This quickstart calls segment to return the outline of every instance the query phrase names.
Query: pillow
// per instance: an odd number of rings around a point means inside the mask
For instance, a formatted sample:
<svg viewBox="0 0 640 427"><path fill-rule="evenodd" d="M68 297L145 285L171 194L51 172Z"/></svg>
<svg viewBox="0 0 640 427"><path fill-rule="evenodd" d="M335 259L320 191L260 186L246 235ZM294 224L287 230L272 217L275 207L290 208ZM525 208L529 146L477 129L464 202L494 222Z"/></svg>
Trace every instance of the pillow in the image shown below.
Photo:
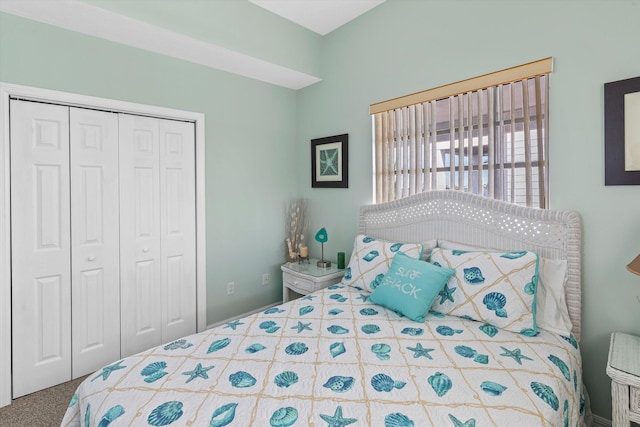
<svg viewBox="0 0 640 427"><path fill-rule="evenodd" d="M567 278L567 264L566 260L556 260L540 257L539 262L539 279L536 300L536 321L537 327L560 335L569 336L572 329L572 325L565 298L565 286ZM478 251L489 250L498 251L494 249L482 248L478 248L454 242L443 240L438 240L438 246L444 249L452 249Z"/></svg>
<svg viewBox="0 0 640 427"><path fill-rule="evenodd" d="M394 256L390 268L369 298L370 302L386 307L417 322L424 322L424 317L441 290L455 271L451 269L436 266L421 260L416 260L400 252Z"/></svg>
<svg viewBox="0 0 640 427"><path fill-rule="evenodd" d="M365 235L358 235L355 239L352 253L342 281L343 284L369 290L374 290L377 286L377 281L381 280L385 273L387 272L396 253L401 252L415 259L419 259L422 255L423 247L421 243L413 243L391 242L383 240L379 240Z"/></svg>
<svg viewBox="0 0 640 427"><path fill-rule="evenodd" d="M421 255L420 259L426 261L428 261L432 250L436 248L438 245L438 240L434 239L422 243L423 249L422 255Z"/></svg>
<svg viewBox="0 0 640 427"><path fill-rule="evenodd" d="M538 255L528 251L514 252L466 251L437 248L431 253L431 263L456 270L455 275L450 278L433 305L432 310L438 312L485 322L500 328L528 335L537 335L536 314L536 294L538 278Z"/></svg>

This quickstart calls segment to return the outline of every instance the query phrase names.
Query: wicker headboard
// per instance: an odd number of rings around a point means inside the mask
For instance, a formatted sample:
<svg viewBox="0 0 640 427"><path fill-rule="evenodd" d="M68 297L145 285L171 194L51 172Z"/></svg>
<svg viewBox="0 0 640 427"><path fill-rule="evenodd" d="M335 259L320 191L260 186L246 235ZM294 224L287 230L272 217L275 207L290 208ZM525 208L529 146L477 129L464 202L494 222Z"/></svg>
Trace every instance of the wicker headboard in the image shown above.
<svg viewBox="0 0 640 427"><path fill-rule="evenodd" d="M362 206L360 210L359 233L387 240L414 242L424 242L434 239L448 240L473 246L505 250L531 250L546 258L566 260L568 277L565 292L568 309L576 339L580 340L581 324L581 220L578 212L529 208L457 191L433 191L419 194L399 200L382 204Z"/></svg>

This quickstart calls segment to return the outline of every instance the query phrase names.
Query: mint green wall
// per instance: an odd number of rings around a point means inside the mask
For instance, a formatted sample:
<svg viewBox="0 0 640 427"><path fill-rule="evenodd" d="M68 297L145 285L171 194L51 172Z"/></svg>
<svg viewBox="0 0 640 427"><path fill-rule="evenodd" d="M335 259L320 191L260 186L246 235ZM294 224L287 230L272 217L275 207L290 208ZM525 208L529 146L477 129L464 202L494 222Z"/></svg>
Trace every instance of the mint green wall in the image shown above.
<svg viewBox="0 0 640 427"><path fill-rule="evenodd" d="M206 118L206 166L207 322L214 323L280 300L281 296L281 274L279 267L284 255L283 243L285 203L296 194L295 143L296 95L293 91L159 55L27 20L6 14L0 14L0 81L164 107L204 113ZM226 283L236 281L235 295L226 296ZM270 273L271 283L266 286L261 285L262 273Z"/></svg>
<svg viewBox="0 0 640 427"><path fill-rule="evenodd" d="M298 91L298 123L297 142L306 148L298 151L301 195L311 199L312 218L311 230L325 225L329 232L328 251L332 254L339 250L350 251L355 234L358 205L372 202L372 181L371 122L368 112L369 104L550 56L554 58L550 97L550 172L551 208L577 210L583 217L584 258L583 271L583 330L582 345L586 383L589 389L594 413L610 419L610 384L605 372L610 332L623 331L640 335L640 278L626 271L624 266L640 252L640 186L605 187L603 164L603 83L640 75L640 58L638 49L640 5L639 1L428 1L388 0L381 5L351 23L324 37L322 53L322 82ZM309 180L309 139L349 132L350 189L312 189Z"/></svg>

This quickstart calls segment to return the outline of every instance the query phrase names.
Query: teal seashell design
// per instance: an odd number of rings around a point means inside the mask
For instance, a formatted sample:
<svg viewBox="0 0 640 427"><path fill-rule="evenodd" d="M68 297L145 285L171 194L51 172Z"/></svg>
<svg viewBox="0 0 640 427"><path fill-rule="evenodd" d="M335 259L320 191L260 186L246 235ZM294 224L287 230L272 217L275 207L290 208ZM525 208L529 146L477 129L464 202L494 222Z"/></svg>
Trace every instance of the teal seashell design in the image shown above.
<svg viewBox="0 0 640 427"><path fill-rule="evenodd" d="M264 321L259 324L259 328L265 330L270 328L277 325L276 324L274 321Z"/></svg>
<svg viewBox="0 0 640 427"><path fill-rule="evenodd" d="M360 310L360 314L364 316L370 316L378 314L378 311L372 308L364 308Z"/></svg>
<svg viewBox="0 0 640 427"><path fill-rule="evenodd" d="M380 331L380 327L374 324L366 324L361 327L362 332L363 332L366 334L372 334L376 333Z"/></svg>
<svg viewBox="0 0 640 427"><path fill-rule="evenodd" d="M527 251L515 251L511 252L505 253L501 255L502 258L511 259L517 259L522 257L527 254Z"/></svg>
<svg viewBox="0 0 640 427"><path fill-rule="evenodd" d="M455 352L461 356L467 358L472 358L476 356L477 352L477 351L472 348L469 347L464 345L459 345L454 348Z"/></svg>
<svg viewBox="0 0 640 427"><path fill-rule="evenodd" d="M505 295L499 292L490 292L484 296L483 300L483 304L490 310L494 311L495 310L502 309L506 304L507 300Z"/></svg>
<svg viewBox="0 0 640 427"><path fill-rule="evenodd" d="M276 410L269 420L271 427L288 427L292 425L297 421L298 417L298 412L295 408L291 407L283 407Z"/></svg>
<svg viewBox="0 0 640 427"><path fill-rule="evenodd" d="M385 374L380 373L375 375L371 379L371 384L373 388L377 391L382 392L390 392L394 389L402 389L407 383L400 381L395 381L389 376Z"/></svg>
<svg viewBox="0 0 640 427"><path fill-rule="evenodd" d="M231 340L230 338L223 338L225 339L220 339L213 342L209 347L207 351L207 354L220 350L226 347L230 344Z"/></svg>
<svg viewBox="0 0 640 427"><path fill-rule="evenodd" d="M402 328L401 333L404 334L411 336L421 336L424 332L425 331L421 328L407 327L403 329Z"/></svg>
<svg viewBox="0 0 640 427"><path fill-rule="evenodd" d="M152 383L158 380L167 375L168 375L168 373L164 371L159 371L155 373L144 378L144 381L148 383Z"/></svg>
<svg viewBox="0 0 640 427"><path fill-rule="evenodd" d="M190 347L194 345L190 343L188 343L185 339L181 339L176 341L175 341L164 346L164 350L168 350L185 349Z"/></svg>
<svg viewBox="0 0 640 427"><path fill-rule="evenodd" d="M279 330L281 328L277 326L274 326L266 329L265 328L265 332L270 333L270 334L275 332Z"/></svg>
<svg viewBox="0 0 640 427"><path fill-rule="evenodd" d="M349 390L354 386L355 380L353 377L341 376L331 376L323 386L323 387L328 388L336 392L345 392Z"/></svg>
<svg viewBox="0 0 640 427"><path fill-rule="evenodd" d="M327 329L330 333L339 335L341 334L345 334L349 332L349 330L341 326L337 325L332 325L327 328Z"/></svg>
<svg viewBox="0 0 640 427"><path fill-rule="evenodd" d="M478 327L483 332L490 337L494 337L499 331L495 326L488 324L484 324Z"/></svg>
<svg viewBox="0 0 640 427"><path fill-rule="evenodd" d="M362 242L366 244L367 244L372 242L377 240L376 239L368 236L364 236L362 240Z"/></svg>
<svg viewBox="0 0 640 427"><path fill-rule="evenodd" d="M414 422L405 415L401 413L392 413L385 416L384 423L385 427L414 427Z"/></svg>
<svg viewBox="0 0 640 427"><path fill-rule="evenodd" d="M106 427L113 421L125 413L124 409L121 405L117 405L110 408L103 416L97 425L97 427Z"/></svg>
<svg viewBox="0 0 640 427"><path fill-rule="evenodd" d="M183 415L182 406L183 408L183 403L178 401L168 401L153 409L147 418L148 424L152 426L165 426L171 424Z"/></svg>
<svg viewBox="0 0 640 427"><path fill-rule="evenodd" d="M491 396L499 396L508 388L500 384L490 381L483 381L480 386L482 390L486 393Z"/></svg>
<svg viewBox="0 0 640 427"><path fill-rule="evenodd" d="M382 283L382 279L383 280L385 275L383 274L379 274L374 278L375 279L371 281L370 286L371 289L374 290Z"/></svg>
<svg viewBox="0 0 640 427"><path fill-rule="evenodd" d="M338 284L334 284L336 285L332 285L328 287L327 288L327 289L332 290L340 289L344 287L343 286Z"/></svg>
<svg viewBox="0 0 640 427"><path fill-rule="evenodd" d="M531 282L527 283L524 288L525 293L529 295L534 295L536 292L538 277L534 275L531 280Z"/></svg>
<svg viewBox="0 0 640 427"><path fill-rule="evenodd" d="M229 424L234 420L235 416L235 411L238 404L236 403L230 403L222 406L216 409L213 413L210 422L209 427L221 427L225 426Z"/></svg>
<svg viewBox="0 0 640 427"><path fill-rule="evenodd" d="M335 300L340 301L338 302L343 302L347 300L348 299L344 297L340 294L333 294L328 298Z"/></svg>
<svg viewBox="0 0 640 427"><path fill-rule="evenodd" d="M158 361L160 362L155 362L151 363L141 370L141 375L146 376L151 375L166 368L167 366L166 362L162 361Z"/></svg>
<svg viewBox="0 0 640 427"><path fill-rule="evenodd" d="M574 336L572 334L568 337L567 337L560 335L561 338L568 342L576 349L578 349L578 343Z"/></svg>
<svg viewBox="0 0 640 427"><path fill-rule="evenodd" d="M460 250L452 250L451 254L453 255L451 256L460 256L469 252L470 251Z"/></svg>
<svg viewBox="0 0 640 427"><path fill-rule="evenodd" d="M488 364L489 361L488 356L489 355L482 354L478 354L474 357L474 361L481 364Z"/></svg>
<svg viewBox="0 0 640 427"><path fill-rule="evenodd" d="M393 252L397 252L402 247L403 243L396 243L390 246L390 251Z"/></svg>
<svg viewBox="0 0 640 427"><path fill-rule="evenodd" d="M371 262L373 260L378 256L379 256L379 252L375 250L371 250L367 255L365 255L362 259L367 262Z"/></svg>
<svg viewBox="0 0 640 427"><path fill-rule="evenodd" d="M444 336L452 336L455 334L459 334L463 332L463 330L458 329L454 329L448 326L444 325L441 325L436 328L436 332Z"/></svg>
<svg viewBox="0 0 640 427"><path fill-rule="evenodd" d="M263 350L267 348L263 345L259 343L255 343L253 344L252 344L248 347L245 350L246 353L253 354Z"/></svg>
<svg viewBox="0 0 640 427"><path fill-rule="evenodd" d="M299 309L299 313L301 317L302 316L312 312L314 309L314 307L312 306L304 306Z"/></svg>
<svg viewBox="0 0 640 427"><path fill-rule="evenodd" d="M464 273L464 278L466 282L472 285L482 284L485 280L480 269L477 267L471 267L463 269Z"/></svg>
<svg viewBox="0 0 640 427"><path fill-rule="evenodd" d="M337 315L343 312L343 310L335 308L333 309L331 309L328 313L331 315Z"/></svg>
<svg viewBox="0 0 640 427"><path fill-rule="evenodd" d="M568 427L569 425L569 411L568 400L565 399L563 405L563 425L564 427Z"/></svg>
<svg viewBox="0 0 640 427"><path fill-rule="evenodd" d="M346 352L346 348L342 342L335 342L330 345L330 353L333 358L334 358Z"/></svg>
<svg viewBox="0 0 640 427"><path fill-rule="evenodd" d="M286 311L277 307L272 307L267 309L262 313L267 314L273 314L285 312Z"/></svg>
<svg viewBox="0 0 640 427"><path fill-rule="evenodd" d="M438 397L444 396L452 387L452 382L450 378L445 374L440 372L436 372L436 373L428 378L428 381L432 388L436 393Z"/></svg>
<svg viewBox="0 0 640 427"><path fill-rule="evenodd" d="M74 393L68 406L69 408L74 406L77 402L78 400L78 395L75 393Z"/></svg>
<svg viewBox="0 0 640 427"><path fill-rule="evenodd" d="M578 383L577 378L577 374L575 368L573 371L574 390L574 392L577 392Z"/></svg>
<svg viewBox="0 0 640 427"><path fill-rule="evenodd" d="M231 385L237 388L247 388L252 386L256 384L256 379L250 374L244 371L239 371L230 375L229 378Z"/></svg>
<svg viewBox="0 0 640 427"><path fill-rule="evenodd" d="M570 382L571 380L570 370L569 369L565 362L556 356L554 355L549 355L548 358L553 364L557 366L562 373L566 380Z"/></svg>
<svg viewBox="0 0 640 427"><path fill-rule="evenodd" d="M347 267L345 270L344 280L348 281L352 279L352 274L351 267Z"/></svg>
<svg viewBox="0 0 640 427"><path fill-rule="evenodd" d="M552 408L557 411L559 407L559 403L558 398L555 393L553 389L549 386L542 383L536 382L535 381L530 383L530 387L535 394Z"/></svg>
<svg viewBox="0 0 640 427"><path fill-rule="evenodd" d="M526 336L530 337L534 337L538 335L538 332L535 330L531 328L523 328L519 333Z"/></svg>
<svg viewBox="0 0 640 427"><path fill-rule="evenodd" d="M476 423L476 419L472 418L464 422L461 421L451 414L447 414L452 422L454 427L475 427Z"/></svg>
<svg viewBox="0 0 640 427"><path fill-rule="evenodd" d="M303 343L299 342L295 342L285 347L285 352L290 355L299 355L304 354L307 350L308 352L308 347Z"/></svg>
<svg viewBox="0 0 640 427"><path fill-rule="evenodd" d="M376 343L371 346L371 351L375 354L378 359L383 360L389 360L390 358L389 353L391 352L391 348L388 344L382 343Z"/></svg>
<svg viewBox="0 0 640 427"><path fill-rule="evenodd" d="M297 374L292 371L285 371L275 376L274 382L278 387L282 387L287 388L292 385L298 382L299 379Z"/></svg>

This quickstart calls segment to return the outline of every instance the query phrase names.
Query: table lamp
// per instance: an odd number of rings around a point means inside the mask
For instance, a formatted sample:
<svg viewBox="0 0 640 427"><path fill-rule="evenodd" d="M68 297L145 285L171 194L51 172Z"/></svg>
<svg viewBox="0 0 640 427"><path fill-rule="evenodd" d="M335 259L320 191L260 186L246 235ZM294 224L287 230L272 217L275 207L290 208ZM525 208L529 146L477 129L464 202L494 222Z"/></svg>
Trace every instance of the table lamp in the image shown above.
<svg viewBox="0 0 640 427"><path fill-rule="evenodd" d="M327 268L331 266L331 261L324 261L324 243L328 241L328 235L326 230L323 226L315 235L315 240L322 244L321 260L317 261L317 267L322 268Z"/></svg>
<svg viewBox="0 0 640 427"><path fill-rule="evenodd" d="M627 269L631 272L635 274L640 275L640 253L636 258L627 265Z"/></svg>

